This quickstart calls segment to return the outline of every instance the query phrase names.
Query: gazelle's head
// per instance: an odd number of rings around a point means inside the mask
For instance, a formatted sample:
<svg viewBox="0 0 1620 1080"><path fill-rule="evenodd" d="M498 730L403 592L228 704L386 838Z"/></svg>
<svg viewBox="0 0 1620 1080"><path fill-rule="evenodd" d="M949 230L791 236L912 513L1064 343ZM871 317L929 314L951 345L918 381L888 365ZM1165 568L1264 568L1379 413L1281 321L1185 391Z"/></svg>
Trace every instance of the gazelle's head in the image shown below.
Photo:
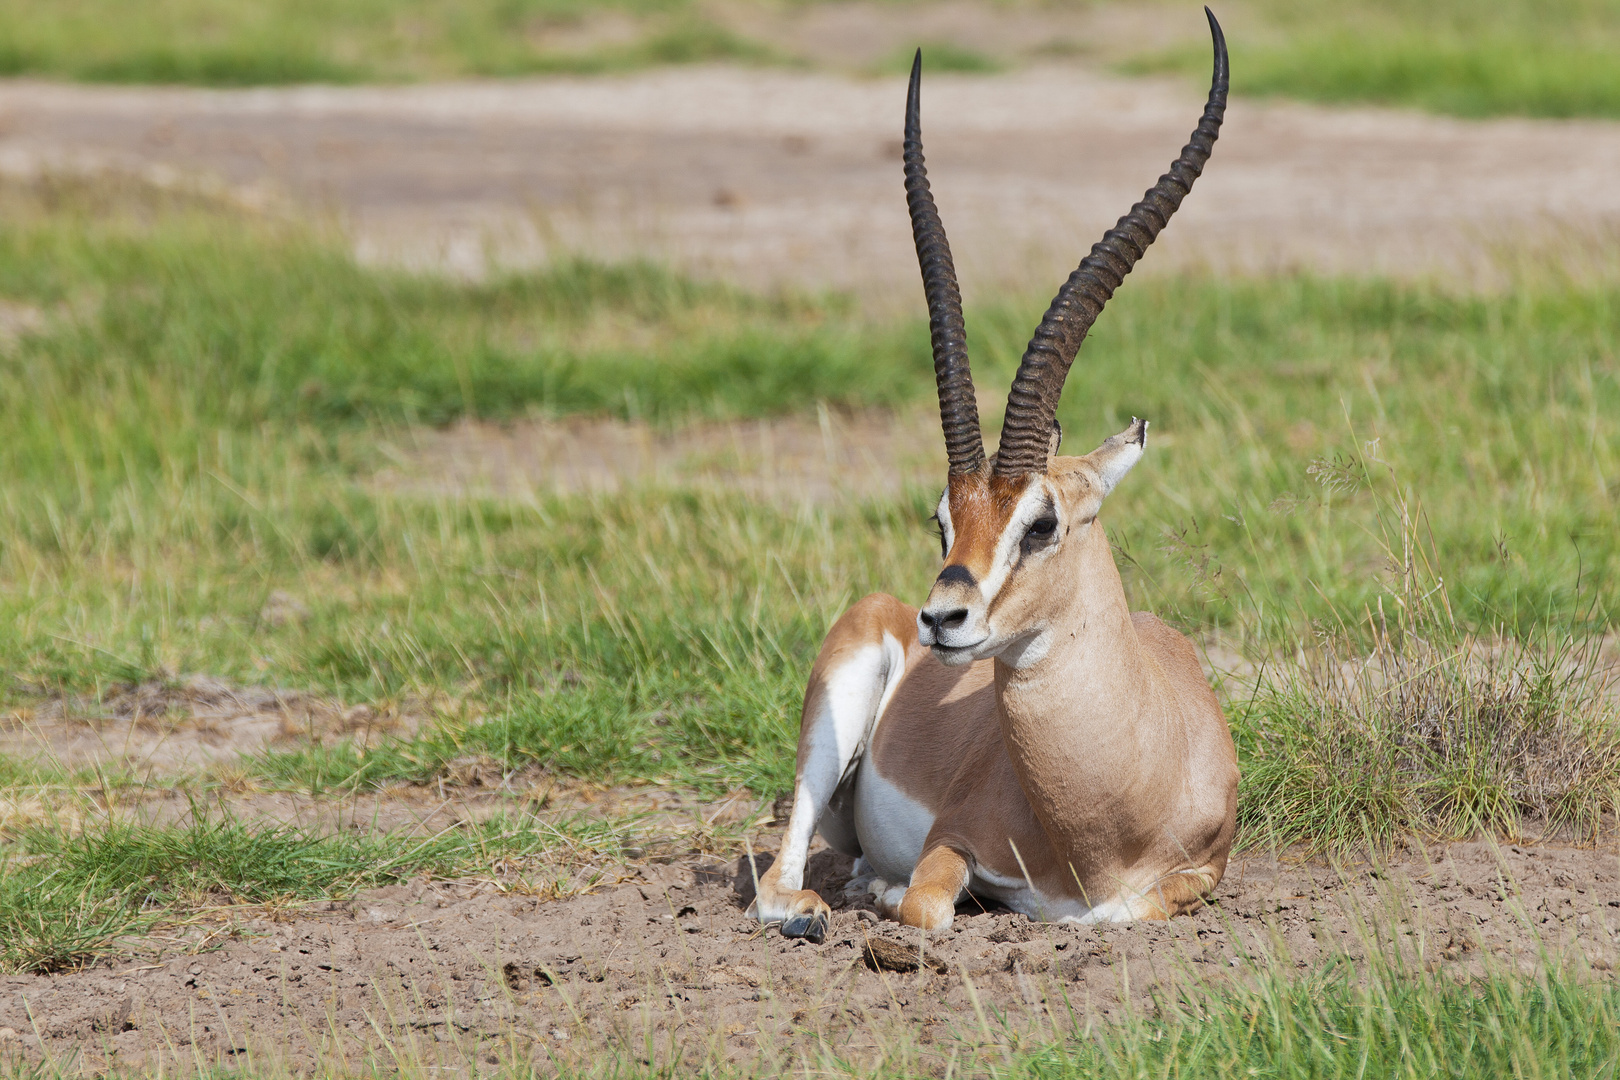
<svg viewBox="0 0 1620 1080"><path fill-rule="evenodd" d="M908 97L904 149L907 199L930 312L930 330L950 477L937 511L945 564L918 616L919 639L949 665L997 655L1016 666L1033 659L1027 646L1041 635L1056 597L1072 591L1075 549L1101 537L1096 518L1104 498L1144 453L1148 423L1139 419L1084 457L1058 457L1059 430L1055 416L1064 381L1081 344L1106 303L1179 206L1206 163L1222 122L1227 93L1227 55L1221 28L1206 7L1214 45L1214 73L1206 108L1189 142L1171 168L1101 240L1059 290L1027 348L1010 391L999 448L993 460L985 457L967 353L960 295L946 237L929 188L921 145L919 112L920 52L914 63Z"/></svg>
<svg viewBox="0 0 1620 1080"><path fill-rule="evenodd" d="M1067 595L1084 584L1081 573L1085 545L1104 543L1095 523L1105 497L1141 457L1146 443L1147 421L1137 420L1084 457L1051 456L1041 471L1007 478L991 472L953 476L937 508L944 564L918 617L920 640L948 665L999 654L1016 666L1039 655L1037 644Z"/></svg>

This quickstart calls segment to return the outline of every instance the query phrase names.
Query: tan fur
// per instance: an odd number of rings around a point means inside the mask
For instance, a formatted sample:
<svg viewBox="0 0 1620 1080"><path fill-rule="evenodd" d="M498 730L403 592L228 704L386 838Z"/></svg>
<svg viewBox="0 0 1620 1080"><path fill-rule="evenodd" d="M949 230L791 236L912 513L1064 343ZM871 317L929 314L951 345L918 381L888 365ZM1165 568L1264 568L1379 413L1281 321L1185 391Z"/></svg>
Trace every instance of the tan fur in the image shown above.
<svg viewBox="0 0 1620 1080"><path fill-rule="evenodd" d="M948 483L948 503L952 519L956 523L954 543L946 557L945 566L961 565L981 581L987 575L996 540L1006 525L1024 485L1002 478L980 473L951 476Z"/></svg>
<svg viewBox="0 0 1620 1080"><path fill-rule="evenodd" d="M885 595L866 597L830 631L807 688L800 744L800 781L808 759L826 751L828 726L869 698L847 691L836 701L826 695L834 680L877 655L875 643L888 641L886 660L872 671L887 699L865 722L866 738L845 776L883 778L932 819L902 900L880 905L907 924L933 928L948 924L952 907L972 881L1023 883L1026 907L1039 917L1166 918L1195 908L1221 881L1235 829L1237 767L1229 729L1190 642L1149 613L1130 613L1098 512L1106 489L1142 454L1146 426L1135 425L1084 458L1052 458L1045 475L1008 481L979 474L953 477L946 496L954 535L945 565L963 567L972 579L942 574L924 610L940 622L923 626L937 646L921 644L917 611ZM844 797L813 811L829 840L857 854L861 844ZM792 892L766 874L761 889L771 911L826 910L811 891ZM1058 520L1049 544L1019 540L1034 516ZM948 632L944 615L966 611L967 618ZM866 821L866 840L873 839L883 820Z"/></svg>
<svg viewBox="0 0 1620 1080"><path fill-rule="evenodd" d="M948 846L933 846L917 865L896 917L903 924L929 930L949 925L953 918L955 901L969 881L968 863L962 854Z"/></svg>

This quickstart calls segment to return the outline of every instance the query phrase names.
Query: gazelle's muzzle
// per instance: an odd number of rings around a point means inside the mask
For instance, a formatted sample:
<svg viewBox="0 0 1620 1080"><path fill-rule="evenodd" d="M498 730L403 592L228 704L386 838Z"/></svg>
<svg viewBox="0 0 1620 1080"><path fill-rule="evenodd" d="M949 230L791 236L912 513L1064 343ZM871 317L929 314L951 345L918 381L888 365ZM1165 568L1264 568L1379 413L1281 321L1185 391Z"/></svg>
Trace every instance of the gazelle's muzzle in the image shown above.
<svg viewBox="0 0 1620 1080"><path fill-rule="evenodd" d="M947 663L962 663L972 659L970 651L990 637L986 621L987 607L977 581L968 569L958 563L946 567L936 580L927 601L918 614L919 642L933 649L937 657Z"/></svg>

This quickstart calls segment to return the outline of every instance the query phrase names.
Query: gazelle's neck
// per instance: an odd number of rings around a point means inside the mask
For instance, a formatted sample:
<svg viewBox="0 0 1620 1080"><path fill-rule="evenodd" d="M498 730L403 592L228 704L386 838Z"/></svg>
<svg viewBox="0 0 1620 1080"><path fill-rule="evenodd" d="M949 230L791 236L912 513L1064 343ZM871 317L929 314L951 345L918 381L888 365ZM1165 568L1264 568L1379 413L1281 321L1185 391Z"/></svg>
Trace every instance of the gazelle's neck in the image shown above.
<svg viewBox="0 0 1620 1080"><path fill-rule="evenodd" d="M1032 641L1012 664L997 660L996 671L1000 718L1007 749L1031 804L1044 825L1060 861L1069 863L1082 882L1123 868L1097 864L1101 853L1130 852L1140 831L1151 830L1156 814L1142 811L1175 777L1182 765L1179 753L1151 730L1162 725L1162 673L1141 647L1103 527L1093 520L1081 543L1067 545L1073 563L1066 595L1053 597L1053 613L1041 638Z"/></svg>

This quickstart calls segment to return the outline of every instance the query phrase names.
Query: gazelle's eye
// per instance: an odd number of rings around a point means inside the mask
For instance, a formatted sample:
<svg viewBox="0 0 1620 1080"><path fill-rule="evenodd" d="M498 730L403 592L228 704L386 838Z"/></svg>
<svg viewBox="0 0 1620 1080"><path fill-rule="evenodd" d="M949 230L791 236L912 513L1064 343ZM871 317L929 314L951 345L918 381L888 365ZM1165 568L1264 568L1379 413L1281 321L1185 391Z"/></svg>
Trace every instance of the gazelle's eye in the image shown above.
<svg viewBox="0 0 1620 1080"><path fill-rule="evenodd" d="M936 535L939 541L942 559L947 557L948 553L943 526L937 515L933 515L929 520Z"/></svg>
<svg viewBox="0 0 1620 1080"><path fill-rule="evenodd" d="M1041 517L1030 525L1020 543L1020 548L1023 554L1027 555L1051 544L1055 539L1058 522L1056 517Z"/></svg>

